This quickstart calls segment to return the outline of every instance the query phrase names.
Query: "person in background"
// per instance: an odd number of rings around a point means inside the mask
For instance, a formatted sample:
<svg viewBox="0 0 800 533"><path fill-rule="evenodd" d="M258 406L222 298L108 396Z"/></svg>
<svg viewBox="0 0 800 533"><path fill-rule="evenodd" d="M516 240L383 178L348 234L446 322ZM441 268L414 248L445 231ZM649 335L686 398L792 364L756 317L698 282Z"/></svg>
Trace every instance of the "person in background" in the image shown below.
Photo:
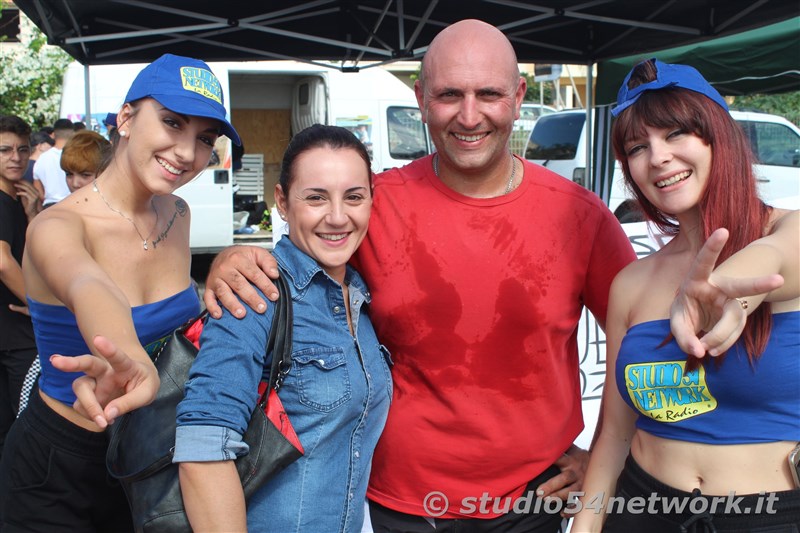
<svg viewBox="0 0 800 533"><path fill-rule="evenodd" d="M80 121L74 121L73 124L73 130L77 132L78 131L86 130L87 128L86 124L84 122Z"/></svg>
<svg viewBox="0 0 800 533"><path fill-rule="evenodd" d="M117 133L117 113L108 113L104 119L104 124L107 130L107 137L112 143L115 142L115 137Z"/></svg>
<svg viewBox="0 0 800 533"><path fill-rule="evenodd" d="M318 532L360 533L364 519L364 503L373 451L386 419L392 394L389 353L379 343L369 317L370 294L360 275L347 262L366 236L372 203L370 159L363 145L344 127L314 125L294 135L286 150L274 198L281 217L288 221L289 234L277 243L274 253L290 288L293 313L293 363L280 391L281 402L306 453L262 486L247 503L246 513L241 483L232 459L244 449L242 438L256 404L258 384L269 373L271 361L263 356L272 321L272 307L263 315L252 313L240 321L229 313L206 323L201 339L201 348L188 379L185 398L178 407L174 461L180 463L181 491L192 527L197 531Z"/></svg>
<svg viewBox="0 0 800 533"><path fill-rule="evenodd" d="M39 131L39 132L47 134L51 139L55 140L54 135L54 128L50 126L43 126Z"/></svg>
<svg viewBox="0 0 800 533"><path fill-rule="evenodd" d="M90 130L83 130L76 133L66 144L63 149L60 164L66 175L66 179L70 192L74 192L82 187L87 185L94 180L109 156L112 147L111 143L98 133Z"/></svg>
<svg viewBox="0 0 800 533"><path fill-rule="evenodd" d="M23 179L29 183L33 183L33 168L35 163L42 154L51 148L52 148L55 142L51 137L44 132L36 132L31 135L31 152L28 165Z"/></svg>
<svg viewBox="0 0 800 533"><path fill-rule="evenodd" d="M41 207L40 202L28 194L19 195L20 187L26 186L26 192L35 194L33 186L23 180L30 152L29 138L31 131L29 125L17 116L0 116L0 458L2 453L6 436L16 417L19 407L20 394L25 376L37 353L31 321L25 310L25 286L21 267L28 223Z"/></svg>
<svg viewBox="0 0 800 533"><path fill-rule="evenodd" d="M373 151L373 146L369 135L369 131L367 125L363 124L359 124L353 132L356 136L365 146L370 157L372 157Z"/></svg>
<svg viewBox="0 0 800 533"><path fill-rule="evenodd" d="M375 452L368 494L372 524L375 532L402 531L557 531L562 518L533 505L519 513L507 506L471 507L460 503L485 497L508 502L522 495L561 498L580 488L588 453L572 444L583 428L577 333L585 304L604 325L608 291L615 274L635 258L629 241L612 214L596 195L546 169L512 155L508 144L526 89L511 42L496 28L479 20L463 20L440 31L429 47L414 91L437 153L376 176L371 227L353 262L373 290L370 314L378 336L393 355L395 392L386 427ZM275 293L258 264L269 270L268 253L242 246L222 253L211 269L204 299L213 314L219 313L218 296L239 317L245 308L229 291L232 284L254 310L264 300L237 279L252 278L266 295ZM443 494L451 507L430 506L429 494Z"/></svg>
<svg viewBox="0 0 800 533"><path fill-rule="evenodd" d="M232 170L237 171L241 170L243 166L243 156L245 152L244 144L240 145L242 146L233 145L232 150Z"/></svg>
<svg viewBox="0 0 800 533"><path fill-rule="evenodd" d="M34 166L34 184L42 197L44 207L47 208L69 195L69 189L66 182L66 176L60 165L61 154L64 146L74 133L73 123L67 119L58 119L54 125L54 134L55 142L54 146L39 157Z"/></svg>
<svg viewBox="0 0 800 533"><path fill-rule="evenodd" d="M190 277L189 210L185 202L172 193L206 169L216 139L223 133L238 143L238 135L227 120L220 83L203 61L166 54L143 69L132 83L118 115L120 136L111 161L92 184L38 215L30 224L22 268L41 366L38 393L33 394L8 436L0 466L0 531L8 532L120 532L132 530L129 505L119 484L109 478L105 464L108 425L121 415L154 400L160 381L148 353L158 348L177 326L199 313L199 302Z"/></svg>
<svg viewBox="0 0 800 533"><path fill-rule="evenodd" d="M625 176L648 218L673 239L661 249L623 269L612 284L607 328L607 367L603 397L602 429L594 446L584 486L584 511L577 515L572 531L623 532L640 531L793 532L800 523L800 487L794 486L787 457L800 438L800 212L768 207L758 198L753 156L744 133L730 115L724 99L694 68L651 59L636 65L623 82L613 113L612 144ZM637 497L649 502L656 495L662 503L640 513L627 504ZM710 506L713 499L725 500L734 493L739 506L756 512L737 513L727 505ZM615 490L622 512L602 512ZM680 510L668 510L668 501L684 502ZM766 493L775 499L772 508L767 508Z"/></svg>

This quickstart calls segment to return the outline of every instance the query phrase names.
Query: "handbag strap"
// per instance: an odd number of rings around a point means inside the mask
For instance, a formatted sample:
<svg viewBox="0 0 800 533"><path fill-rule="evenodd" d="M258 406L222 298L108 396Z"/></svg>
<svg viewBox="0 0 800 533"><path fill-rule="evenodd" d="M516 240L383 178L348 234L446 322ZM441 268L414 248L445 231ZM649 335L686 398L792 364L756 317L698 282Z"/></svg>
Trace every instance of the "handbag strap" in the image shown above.
<svg viewBox="0 0 800 533"><path fill-rule="evenodd" d="M279 292L279 298L276 304L268 341L266 349L267 357L272 352L272 360L269 381L269 385L259 400L259 406L263 409L266 404L269 393L273 389L277 392L281 387L291 368L292 358L292 334L293 320L291 294L286 278L287 274L281 270L278 279L274 282Z"/></svg>

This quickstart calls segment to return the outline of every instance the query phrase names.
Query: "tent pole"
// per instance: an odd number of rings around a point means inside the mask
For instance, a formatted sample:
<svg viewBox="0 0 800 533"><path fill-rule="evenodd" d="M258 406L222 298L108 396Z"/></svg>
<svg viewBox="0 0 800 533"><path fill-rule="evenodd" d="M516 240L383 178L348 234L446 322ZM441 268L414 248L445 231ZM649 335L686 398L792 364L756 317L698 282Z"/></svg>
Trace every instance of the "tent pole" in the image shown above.
<svg viewBox="0 0 800 533"><path fill-rule="evenodd" d="M540 81L539 84L539 91L540 109L544 108L543 107L543 82Z"/></svg>
<svg viewBox="0 0 800 533"><path fill-rule="evenodd" d="M87 63L84 67L84 82L85 104L85 115L84 122L86 125L87 129L92 129L91 117L91 98L90 75L90 68Z"/></svg>
<svg viewBox="0 0 800 533"><path fill-rule="evenodd" d="M594 106L593 87L594 83L593 76L593 61L587 62L586 87L586 125L585 129L586 135L585 143L586 153L586 180L585 187L590 190L594 190L595 179L594 164L593 158L594 150L593 146L594 142L593 110Z"/></svg>

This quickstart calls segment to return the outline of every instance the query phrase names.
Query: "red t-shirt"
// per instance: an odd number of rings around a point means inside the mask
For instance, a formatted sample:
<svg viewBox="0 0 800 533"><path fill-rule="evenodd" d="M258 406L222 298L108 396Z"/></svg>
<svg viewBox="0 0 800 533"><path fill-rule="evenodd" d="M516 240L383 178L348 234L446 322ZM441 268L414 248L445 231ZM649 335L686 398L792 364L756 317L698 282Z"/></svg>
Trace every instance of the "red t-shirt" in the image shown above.
<svg viewBox="0 0 800 533"><path fill-rule="evenodd" d="M525 163L523 183L509 194L489 199L468 198L445 187L433 174L430 156L377 176L369 232L356 257L357 267L367 281L373 296L370 315L380 340L390 349L393 359L394 396L387 423L374 457L368 497L383 506L409 514L426 516L423 500L432 491L442 492L450 503L444 518L459 518L464 498L520 496L526 484L553 463L567 449L583 428L576 333L583 305L604 321L610 284L619 270L635 259L630 243L614 217L596 195L541 167ZM491 519L492 513L473 516Z"/></svg>

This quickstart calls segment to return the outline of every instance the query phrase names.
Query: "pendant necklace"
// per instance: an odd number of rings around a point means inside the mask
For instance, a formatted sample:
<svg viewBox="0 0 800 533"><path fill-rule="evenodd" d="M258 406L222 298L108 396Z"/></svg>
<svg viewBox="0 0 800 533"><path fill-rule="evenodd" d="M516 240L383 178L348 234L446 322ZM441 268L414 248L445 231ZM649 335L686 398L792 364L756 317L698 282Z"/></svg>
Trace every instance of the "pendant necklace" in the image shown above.
<svg viewBox="0 0 800 533"><path fill-rule="evenodd" d="M148 241L151 237L153 233L158 226L159 215L157 209L155 208L153 199L151 199L151 206L156 216L156 220L153 228L146 238L142 236L142 235L135 223L132 219L117 209L111 206L98 187L97 179L93 179L93 191L99 194L101 198L109 209L118 214L131 223L142 242L143 249L148 252Z"/></svg>
<svg viewBox="0 0 800 533"><path fill-rule="evenodd" d="M506 195L510 193L513 187L516 170L516 163L512 154L510 154L512 163L512 170L505 190L503 195ZM439 160L438 153L435 153L433 159L433 169L436 176L439 177L439 168L438 164Z"/></svg>

